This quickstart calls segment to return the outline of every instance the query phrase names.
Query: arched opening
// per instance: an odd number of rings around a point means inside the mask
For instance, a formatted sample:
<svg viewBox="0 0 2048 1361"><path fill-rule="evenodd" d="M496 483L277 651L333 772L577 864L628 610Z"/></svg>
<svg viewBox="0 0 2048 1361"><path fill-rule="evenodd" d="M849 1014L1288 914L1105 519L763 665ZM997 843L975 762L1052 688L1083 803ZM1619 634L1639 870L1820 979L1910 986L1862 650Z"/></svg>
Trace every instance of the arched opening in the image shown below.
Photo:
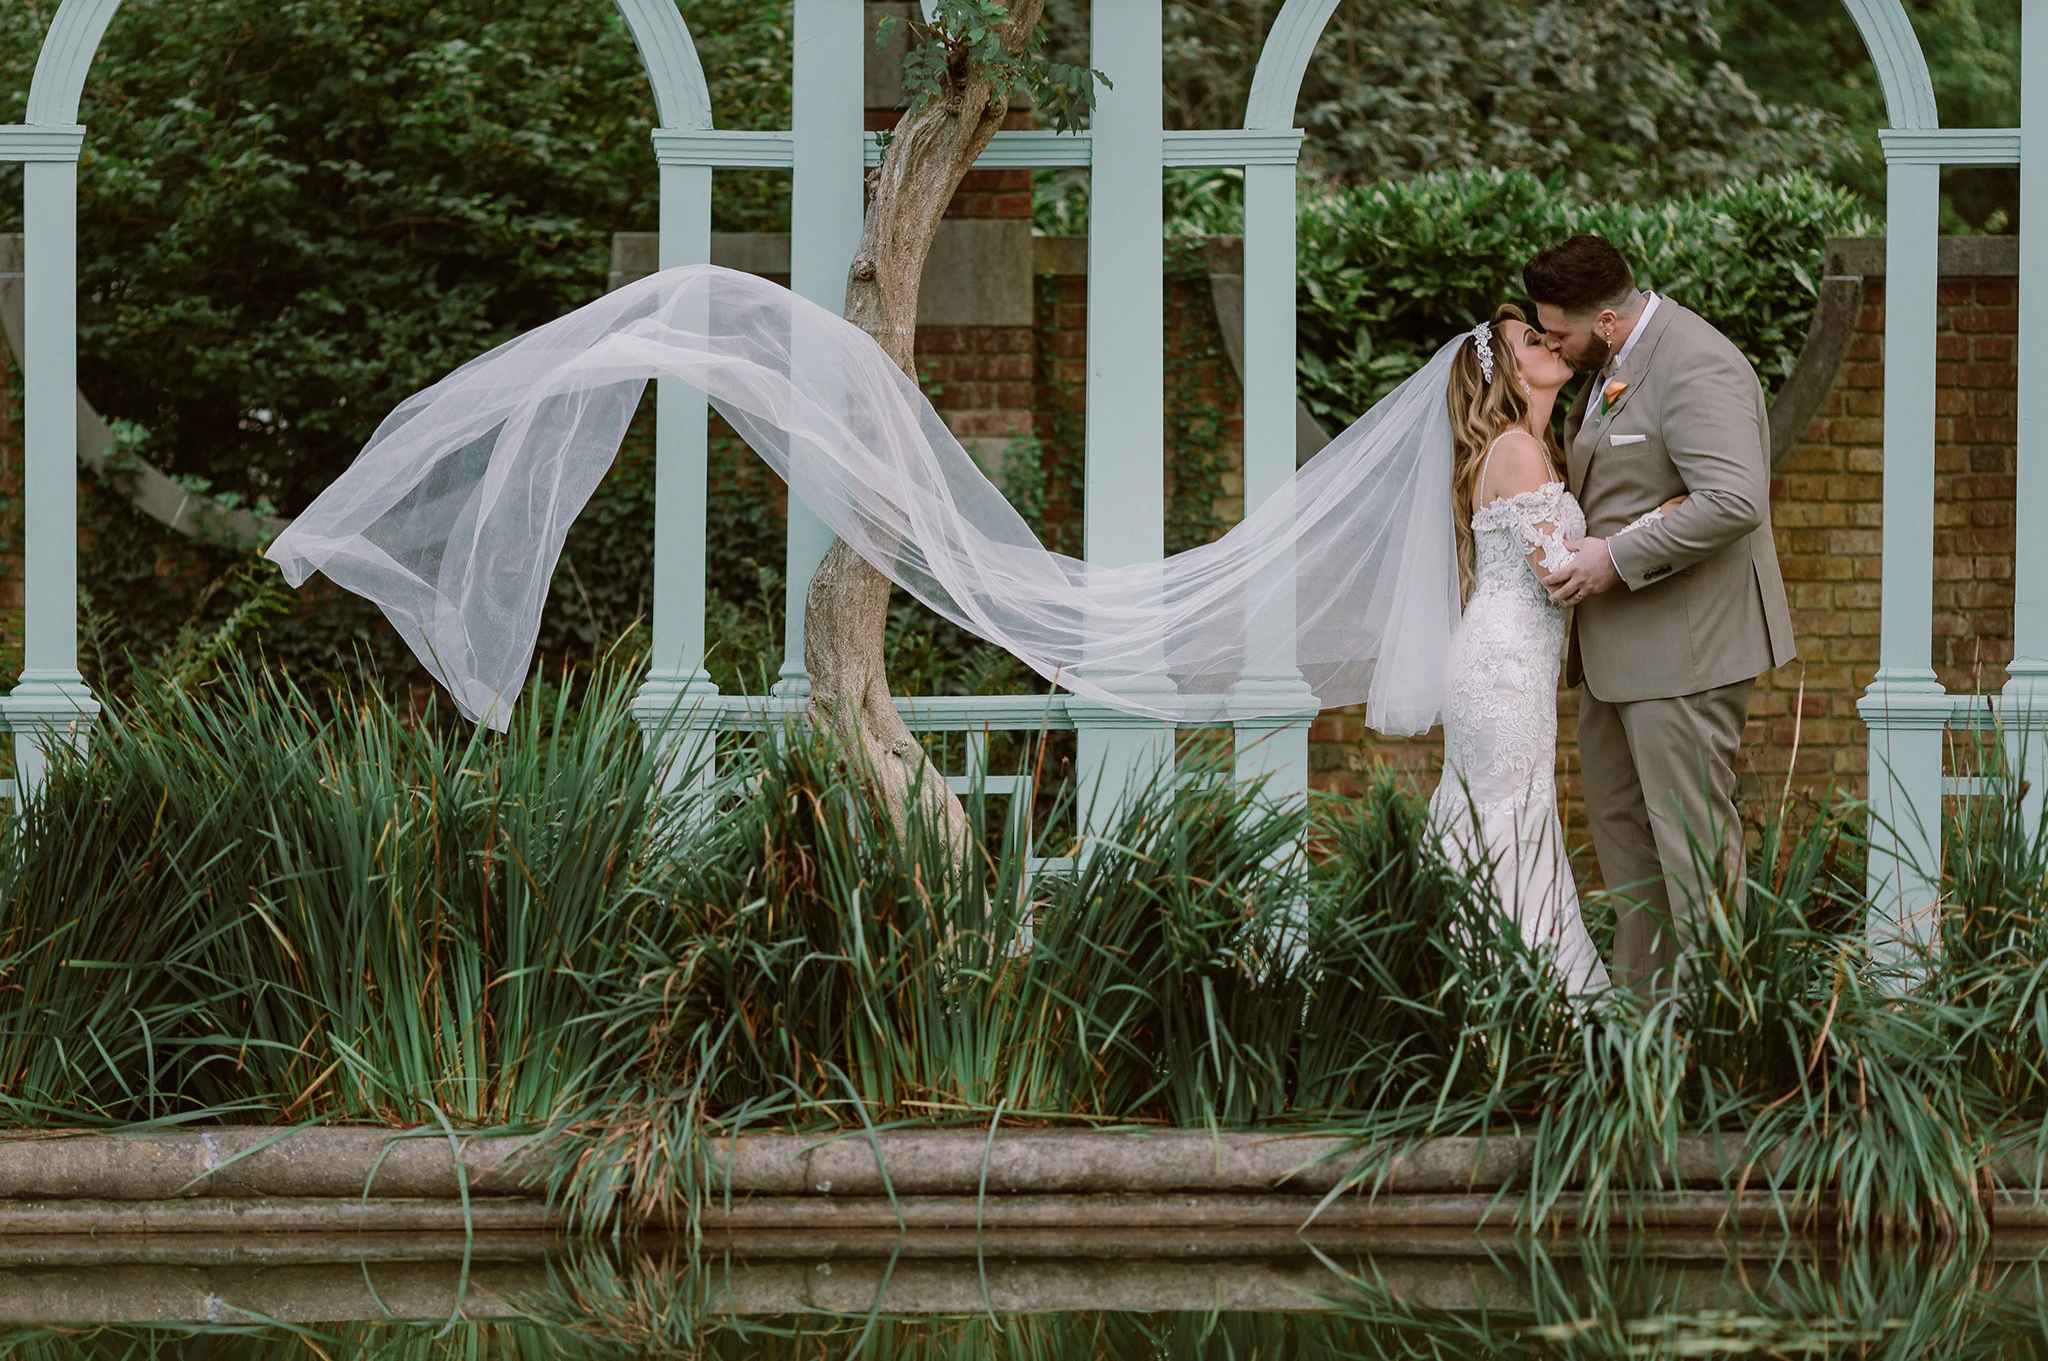
<svg viewBox="0 0 2048 1361"><path fill-rule="evenodd" d="M1118 86L1086 138L1006 132L989 151L990 164L1146 168L1098 199L1089 348L1105 392L1121 385L1143 399L1090 414L1090 446L1126 450L1116 468L1101 460L1103 503L1126 481L1147 509L1088 545L1104 562L1156 556L1157 413L1140 367L1157 351L1158 170L1169 165L1242 165L1246 178L1244 361L1247 505L1283 487L1296 449L1294 309L1295 104L1309 60L1339 0L1287 0L1259 57L1243 129L1168 134L1158 123L1157 16L1100 7L1096 45ZM2022 163L2025 200L2039 205L2048 189L2047 139L2010 129L1941 129L1926 64L1899 0L1843 0L1872 54L1892 124L1883 136L1890 196L1884 509L1883 660L1862 710L1871 731L1872 800L1886 829L1873 853L1872 887L1886 886L1893 920L1921 919L1932 902L1943 736L1959 712L1928 666L1933 480L1935 283L1940 167ZM84 741L97 707L78 674L76 625L75 170L85 130L74 122L86 71L120 0L64 0L49 28L29 95L27 123L0 130L0 156L24 163L27 570L24 674L0 709L15 735L22 778L34 781L48 743ZM661 265L706 261L713 166L791 167L796 173L791 275L795 290L836 310L861 219L862 117L859 9L829 0L799 0L793 130L743 133L714 131L704 78L685 25L665 0L617 0L646 67L662 125L653 136L661 172ZM641 712L651 736L702 731L766 711L727 712L703 671L705 411L698 395L664 385L658 400L655 657ZM2015 661L1997 709L2009 732L2026 735L2048 723L2048 544L2031 535L2019 541ZM1095 774L1127 785L1157 759L1157 733L1106 714L1066 713L1089 734ZM2021 388L2020 519L2048 518L2048 389ZM1241 731L1242 768L1292 788L1306 769L1299 719ZM2040 350L2048 271L2048 206L2023 214L2022 351ZM781 707L801 703L801 586L824 543L792 513L789 618ZM924 705L926 726L1037 725L1045 714L963 699ZM2026 0L2027 69L2048 65L2048 0ZM1262 687L1299 686L1290 660L1275 653ZM2039 81L2027 86L2026 128L2048 125Z"/></svg>

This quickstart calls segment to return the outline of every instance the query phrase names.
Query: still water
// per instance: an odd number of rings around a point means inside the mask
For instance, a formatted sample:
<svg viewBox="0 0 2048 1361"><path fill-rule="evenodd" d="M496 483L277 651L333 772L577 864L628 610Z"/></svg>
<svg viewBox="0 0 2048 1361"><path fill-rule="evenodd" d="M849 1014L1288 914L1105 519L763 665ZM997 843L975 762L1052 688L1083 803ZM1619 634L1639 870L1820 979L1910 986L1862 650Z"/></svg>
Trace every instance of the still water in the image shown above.
<svg viewBox="0 0 2048 1361"><path fill-rule="evenodd" d="M1268 1359L1550 1357L2048 1357L2048 1239L2003 1237L1964 1250L1843 1250L1822 1241L1667 1236L1539 1242L1461 1233L1302 1237L1261 1233L1160 1234L1137 1230L1121 1234L755 1235L700 1244L579 1245L528 1235L219 1238L177 1235L125 1240L19 1239L0 1243L0 1358L91 1358L896 1357Z"/></svg>

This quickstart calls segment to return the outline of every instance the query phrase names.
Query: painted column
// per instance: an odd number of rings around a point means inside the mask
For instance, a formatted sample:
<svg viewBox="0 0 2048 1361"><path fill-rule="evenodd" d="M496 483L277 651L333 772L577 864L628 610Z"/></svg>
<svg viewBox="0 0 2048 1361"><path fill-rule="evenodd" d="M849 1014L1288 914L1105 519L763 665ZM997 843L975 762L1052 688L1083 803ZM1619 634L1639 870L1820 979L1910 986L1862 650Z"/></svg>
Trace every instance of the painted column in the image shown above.
<svg viewBox="0 0 2048 1361"><path fill-rule="evenodd" d="M1133 3L1095 4L1091 16L1091 63L1109 76L1114 86L1099 89L1092 121L1085 426L1084 558L1109 567L1160 561L1164 555L1164 273L1162 10L1150 0ZM1148 785L1172 760L1172 729L1161 722L1071 700L1067 711L1076 718L1079 785L1085 832L1105 830L1122 795Z"/></svg>
<svg viewBox="0 0 2048 1361"><path fill-rule="evenodd" d="M650 742L671 746L667 783L672 787L690 777L702 781L713 773L707 700L719 693L702 666L705 653L706 525L708 466L707 404L702 392L674 380L660 379L656 384L654 578L650 671L634 702L635 716ZM712 170L707 166L682 163L660 150L659 268L709 262Z"/></svg>
<svg viewBox="0 0 2048 1361"><path fill-rule="evenodd" d="M0 706L14 735L18 789L25 796L43 782L50 754L60 743L83 747L99 708L78 669L77 628L76 219L77 157L82 128L64 159L32 160L24 164L24 534L25 577L24 666L19 683Z"/></svg>
<svg viewBox="0 0 2048 1361"><path fill-rule="evenodd" d="M847 274L860 241L864 215L864 12L862 0L796 0L793 72L793 123L795 142L792 194L791 286L794 292L838 314L844 311ZM793 492L789 499L786 564L784 658L774 692L797 698L808 697L810 687L803 659L803 615L808 584L834 537L821 520Z"/></svg>
<svg viewBox="0 0 2048 1361"><path fill-rule="evenodd" d="M1857 708L1869 728L1870 835L1868 881L1871 903L1868 929L1874 953L1884 962L1906 967L1933 948L1936 938L1944 737L1952 703L1931 669L1936 337L1937 324L1939 163L1932 155L1909 158L1888 148L1888 216L1880 668Z"/></svg>
<svg viewBox="0 0 2048 1361"><path fill-rule="evenodd" d="M1247 515L1277 495L1291 495L1296 462L1296 169L1292 163L1246 165L1245 180L1243 388L1244 394L1244 496ZM1290 803L1307 798L1309 722L1318 709L1294 662L1293 645L1296 616L1291 557L1276 565L1276 578L1247 617L1249 669L1235 690L1270 716L1238 720L1235 735L1235 771L1240 780L1264 779L1267 795ZM1293 717L1270 713L1276 705L1291 703L1300 713Z"/></svg>
<svg viewBox="0 0 2048 1361"><path fill-rule="evenodd" d="M2014 656L1999 707L2014 772L2029 785L2023 809L2029 831L2040 827L2048 781L2048 535L2030 531L2048 525L2048 383L2021 381L2017 395L2016 518ZM2022 11L2022 52L2019 70L2036 74L2021 82L2019 325L2017 363L2023 375L2048 365L2048 0L2024 0Z"/></svg>

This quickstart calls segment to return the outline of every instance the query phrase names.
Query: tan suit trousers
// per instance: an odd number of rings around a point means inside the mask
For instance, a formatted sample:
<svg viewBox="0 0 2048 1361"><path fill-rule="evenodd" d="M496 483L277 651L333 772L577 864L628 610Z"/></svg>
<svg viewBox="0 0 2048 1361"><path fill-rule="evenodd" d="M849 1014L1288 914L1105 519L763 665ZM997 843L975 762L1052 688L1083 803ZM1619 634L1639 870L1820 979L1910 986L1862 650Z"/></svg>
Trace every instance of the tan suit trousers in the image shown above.
<svg viewBox="0 0 2048 1361"><path fill-rule="evenodd" d="M1633 988L1646 1002L1664 995L1675 983L1717 883L1741 884L1742 829L1733 803L1734 767L1755 681L1743 681L1680 697L1609 703L1582 689L1578 734L1584 788L1596 853L1607 888L1616 895L1618 912L1612 974L1616 985Z"/></svg>

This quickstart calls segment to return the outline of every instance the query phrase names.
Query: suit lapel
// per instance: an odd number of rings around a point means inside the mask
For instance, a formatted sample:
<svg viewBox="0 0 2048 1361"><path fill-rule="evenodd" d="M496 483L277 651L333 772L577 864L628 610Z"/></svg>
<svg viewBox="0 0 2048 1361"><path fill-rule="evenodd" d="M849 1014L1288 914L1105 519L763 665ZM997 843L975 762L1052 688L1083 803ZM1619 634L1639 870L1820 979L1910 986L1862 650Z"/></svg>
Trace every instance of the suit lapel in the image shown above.
<svg viewBox="0 0 2048 1361"><path fill-rule="evenodd" d="M1666 298L1660 301L1655 315L1650 318L1646 329L1611 381L1620 381L1628 385L1618 398L1601 416L1599 426L1600 431L1609 430L1613 421L1642 388L1657 346L1667 329L1676 305Z"/></svg>
<svg viewBox="0 0 2048 1361"><path fill-rule="evenodd" d="M1590 441L1583 446L1580 437L1583 433L1592 395L1592 384L1583 386L1566 417L1566 455L1568 488L1576 497L1580 492L1591 455Z"/></svg>
<svg viewBox="0 0 2048 1361"><path fill-rule="evenodd" d="M1572 411L1583 423L1568 449L1572 492L1583 502L1585 480L1597 455L1600 439L1612 428L1614 420L1643 387L1656 349L1667 329L1677 305L1668 298L1662 298L1644 333L1609 382L1620 381L1628 385L1616 401L1593 422L1599 399L1594 384L1589 382Z"/></svg>

